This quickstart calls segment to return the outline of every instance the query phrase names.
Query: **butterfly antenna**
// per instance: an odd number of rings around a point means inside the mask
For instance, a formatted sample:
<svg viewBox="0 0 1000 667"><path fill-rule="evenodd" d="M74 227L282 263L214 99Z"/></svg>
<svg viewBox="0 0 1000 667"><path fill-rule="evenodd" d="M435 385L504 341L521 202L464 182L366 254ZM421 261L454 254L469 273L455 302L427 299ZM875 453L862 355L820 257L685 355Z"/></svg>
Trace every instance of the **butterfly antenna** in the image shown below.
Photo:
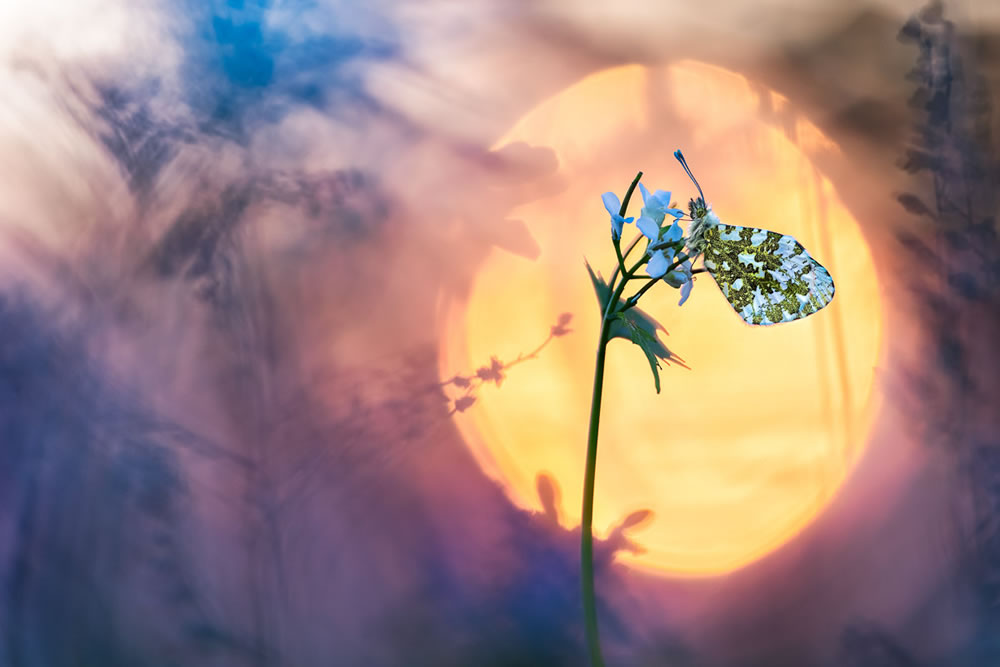
<svg viewBox="0 0 1000 667"><path fill-rule="evenodd" d="M689 167L681 151L677 149L674 153L675 158L680 162L689 177L693 182L698 190L702 200L704 203L706 201L699 184Z"/></svg>

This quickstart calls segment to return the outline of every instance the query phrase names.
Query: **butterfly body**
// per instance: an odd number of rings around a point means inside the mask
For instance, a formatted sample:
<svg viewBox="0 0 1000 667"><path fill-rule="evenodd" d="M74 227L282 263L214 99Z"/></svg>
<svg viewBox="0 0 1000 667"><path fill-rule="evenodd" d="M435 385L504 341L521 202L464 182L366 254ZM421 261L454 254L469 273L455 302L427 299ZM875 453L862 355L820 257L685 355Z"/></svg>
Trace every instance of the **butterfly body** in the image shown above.
<svg viewBox="0 0 1000 667"><path fill-rule="evenodd" d="M750 325L767 325L790 321L811 315L829 304L833 299L835 288L829 272L806 251L793 237L769 230L723 224L708 209L709 216L701 216L698 242L705 266L734 310Z"/></svg>

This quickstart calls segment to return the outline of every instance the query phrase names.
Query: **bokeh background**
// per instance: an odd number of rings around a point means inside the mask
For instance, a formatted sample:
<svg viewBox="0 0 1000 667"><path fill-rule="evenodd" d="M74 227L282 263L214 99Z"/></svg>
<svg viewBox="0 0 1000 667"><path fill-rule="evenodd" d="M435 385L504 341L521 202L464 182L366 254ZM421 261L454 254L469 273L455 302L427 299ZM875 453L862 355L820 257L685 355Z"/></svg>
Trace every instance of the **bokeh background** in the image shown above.
<svg viewBox="0 0 1000 667"><path fill-rule="evenodd" d="M612 265L600 192L623 191L637 169L683 202L692 191L669 154L682 147L725 221L793 232L831 269L839 290L833 305L807 322L755 331L742 326L703 274L683 308L669 289L642 305L667 328L672 359L657 397L639 353L618 341L599 471L597 568L602 634L609 664L726 667L974 667L1000 664L1000 289L1000 248L996 218L1000 5L973 0L948 2L780 0L679 2L230 0L223 1L8 0L0 9L0 666L509 666L585 665L578 585L580 416L585 414L596 317L583 257L607 275Z"/></svg>

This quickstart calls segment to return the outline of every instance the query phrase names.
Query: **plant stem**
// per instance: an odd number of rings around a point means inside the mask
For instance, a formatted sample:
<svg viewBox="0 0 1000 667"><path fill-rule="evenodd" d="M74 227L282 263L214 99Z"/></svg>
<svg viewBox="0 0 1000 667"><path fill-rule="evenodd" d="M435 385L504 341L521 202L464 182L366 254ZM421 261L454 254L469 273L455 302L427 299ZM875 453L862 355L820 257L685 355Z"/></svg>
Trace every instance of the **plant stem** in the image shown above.
<svg viewBox="0 0 1000 667"><path fill-rule="evenodd" d="M606 307L602 320L596 361L586 457L581 526L581 584L586 638L591 667L604 667L600 644L596 604L593 562L593 536L592 532L598 437L606 355L612 321L627 281L624 277L615 289Z"/></svg>
<svg viewBox="0 0 1000 667"><path fill-rule="evenodd" d="M636 175L628 188L620 206L619 212L619 216L624 217L626 212L632 195L637 185L643 174L640 170ZM620 245L621 241L613 236L612 240L618 262L616 273L620 271L625 273L624 258L622 254ZM610 284L613 286L614 282L614 276Z"/></svg>
<svg viewBox="0 0 1000 667"><path fill-rule="evenodd" d="M613 245L616 253L618 264L615 275L619 272L625 272L624 262L624 258L621 251L620 244L620 240L616 239L613 239Z"/></svg>
<svg viewBox="0 0 1000 667"><path fill-rule="evenodd" d="M642 286L639 291L627 300L623 309L623 311L629 309L635 305L639 298L663 277L656 277L654 278L649 278L647 283Z"/></svg>
<svg viewBox="0 0 1000 667"><path fill-rule="evenodd" d="M610 327L609 320L605 319L602 325L596 363L586 459L581 530L581 580L586 640L592 667L604 667L600 644L597 614L593 565L593 538L592 531L598 434L607 344L607 333Z"/></svg>
<svg viewBox="0 0 1000 667"><path fill-rule="evenodd" d="M646 238L641 234L637 235L626 249L623 255L623 262L642 238ZM620 263L613 271L609 284L613 287L618 277L622 270L623 263ZM633 267L633 273L636 268L638 267Z"/></svg>
<svg viewBox="0 0 1000 667"><path fill-rule="evenodd" d="M646 261L642 259L629 270L625 266L624 259L642 237L640 235L632 242L623 257L619 238L612 238L618 264L609 284L613 292L605 307L602 319L596 362L587 448L581 524L581 584L586 638L591 667L604 667L600 643L596 603L593 560L593 516L598 436L605 364L611 324L627 282L632 278L632 274ZM643 174L639 171L631 183L621 204L619 215L624 217L632 195ZM615 284L620 273L622 278Z"/></svg>
<svg viewBox="0 0 1000 667"><path fill-rule="evenodd" d="M635 306L640 298L646 292L658 281L662 278L662 276L654 278L650 278L646 284L635 294L627 299L622 309L623 312ZM670 265L663 275L667 275L688 259L687 255L682 253L673 264ZM701 272L701 269L692 271L692 275L697 272Z"/></svg>

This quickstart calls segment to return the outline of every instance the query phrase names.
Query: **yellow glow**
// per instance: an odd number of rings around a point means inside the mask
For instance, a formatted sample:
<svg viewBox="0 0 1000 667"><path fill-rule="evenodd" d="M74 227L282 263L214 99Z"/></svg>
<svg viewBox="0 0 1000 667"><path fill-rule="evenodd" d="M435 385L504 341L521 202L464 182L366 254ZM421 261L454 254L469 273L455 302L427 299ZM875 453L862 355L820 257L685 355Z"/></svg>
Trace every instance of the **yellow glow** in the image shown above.
<svg viewBox="0 0 1000 667"><path fill-rule="evenodd" d="M661 371L665 391L657 396L643 354L630 343L616 339L609 350L597 475L595 533L604 537L629 511L653 509L655 519L628 534L648 551L623 557L630 564L661 572L701 575L724 573L748 564L784 544L811 522L837 492L864 445L873 408L872 380L881 338L881 306L872 259L858 226L799 145L836 149L817 128L788 108L787 102L731 72L689 61L657 70L634 66L602 71L535 107L498 145L518 140L555 149L566 190L519 208L513 215L526 221L542 250L536 262L496 250L479 273L467 304L452 304L440 355L442 378L484 364L493 354L508 362L543 339L559 312L573 312L572 333L555 341L536 359L514 367L502 387L484 386L474 407L455 418L475 457L521 507L539 510L535 481L539 473L551 474L562 490L561 520L567 528L579 525L584 455L599 315L583 257L607 277L614 265L608 218L599 199L602 191L623 192L639 167L649 188L671 189L684 209L694 189L671 154L681 147L723 222L763 227L795 235L832 273L838 290L832 305L804 321L770 327L747 327L731 309L708 274L699 275L689 302L678 308L679 293L661 284L641 304L671 332L664 340L693 370L672 366ZM792 121L774 122L774 109ZM639 193L629 213L638 216ZM634 225L626 228L626 241L636 233ZM762 100L772 101L765 115Z"/></svg>

